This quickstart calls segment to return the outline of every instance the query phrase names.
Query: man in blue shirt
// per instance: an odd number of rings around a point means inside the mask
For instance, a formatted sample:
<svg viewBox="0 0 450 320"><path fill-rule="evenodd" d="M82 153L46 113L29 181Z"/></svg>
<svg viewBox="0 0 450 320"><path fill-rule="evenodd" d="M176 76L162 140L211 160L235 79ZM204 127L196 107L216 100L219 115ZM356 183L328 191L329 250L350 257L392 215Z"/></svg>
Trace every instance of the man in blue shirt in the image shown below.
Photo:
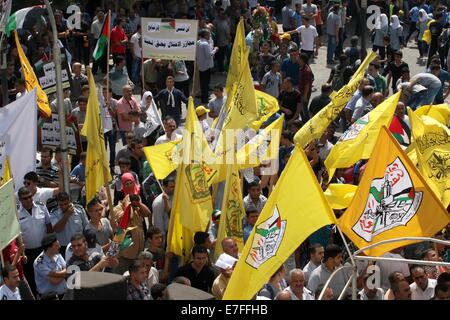
<svg viewBox="0 0 450 320"><path fill-rule="evenodd" d="M255 224L258 219L259 215L259 211L252 209L246 211L246 215L247 225L244 227L243 232L243 236L244 244L245 244Z"/></svg>
<svg viewBox="0 0 450 320"><path fill-rule="evenodd" d="M409 26L409 32L407 36L404 41L405 41L404 46L406 47L411 36L415 31L419 31L417 29L417 25L416 25L419 20L419 8L416 4L409 12L409 18L410 16ZM417 36L416 38L416 43L417 41Z"/></svg>
<svg viewBox="0 0 450 320"><path fill-rule="evenodd" d="M289 47L289 52L290 58L284 60L282 64L281 63L281 68L282 78L285 79L286 77L290 77L292 81L293 87L297 87L299 83L299 80L300 64L298 63L299 59L299 54L297 45L293 45Z"/></svg>
<svg viewBox="0 0 450 320"><path fill-rule="evenodd" d="M60 246L55 233L51 233L45 235L41 242L43 250L34 262L34 271L37 290L41 298L54 293L56 293L60 299L64 295L66 288L66 264L60 253L59 255Z"/></svg>

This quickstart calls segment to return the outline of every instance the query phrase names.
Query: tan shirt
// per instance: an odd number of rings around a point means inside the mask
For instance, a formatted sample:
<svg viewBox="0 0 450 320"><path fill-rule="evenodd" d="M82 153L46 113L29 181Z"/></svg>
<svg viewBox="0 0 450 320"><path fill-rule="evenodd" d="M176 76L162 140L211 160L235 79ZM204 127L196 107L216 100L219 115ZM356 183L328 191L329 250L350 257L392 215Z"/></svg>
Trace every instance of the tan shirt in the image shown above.
<svg viewBox="0 0 450 320"><path fill-rule="evenodd" d="M222 300L224 294L228 284L230 278L226 278L223 274L220 274L214 281L212 287L211 292L217 300Z"/></svg>
<svg viewBox="0 0 450 320"><path fill-rule="evenodd" d="M129 259L136 259L139 253L144 250L144 241L143 218L139 214L137 210L131 208L131 212L128 227L138 227L131 231L131 235L133 243L131 246L126 249L120 251L119 257L123 257ZM118 222L119 222L125 212L121 204L118 204L113 210L113 219Z"/></svg>

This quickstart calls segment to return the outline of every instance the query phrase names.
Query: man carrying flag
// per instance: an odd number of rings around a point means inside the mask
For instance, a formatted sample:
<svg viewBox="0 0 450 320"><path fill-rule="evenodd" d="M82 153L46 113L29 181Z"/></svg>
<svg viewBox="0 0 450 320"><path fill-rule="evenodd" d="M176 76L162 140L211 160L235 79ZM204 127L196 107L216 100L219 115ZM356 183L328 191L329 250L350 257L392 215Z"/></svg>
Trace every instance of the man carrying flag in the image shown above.
<svg viewBox="0 0 450 320"><path fill-rule="evenodd" d="M107 56L110 34L110 12L105 16L103 11L99 10L97 13L97 19L92 24L91 28L91 32L93 35L96 42L95 48L93 52L93 66L92 71L94 75L96 75L99 65L103 74L107 73Z"/></svg>

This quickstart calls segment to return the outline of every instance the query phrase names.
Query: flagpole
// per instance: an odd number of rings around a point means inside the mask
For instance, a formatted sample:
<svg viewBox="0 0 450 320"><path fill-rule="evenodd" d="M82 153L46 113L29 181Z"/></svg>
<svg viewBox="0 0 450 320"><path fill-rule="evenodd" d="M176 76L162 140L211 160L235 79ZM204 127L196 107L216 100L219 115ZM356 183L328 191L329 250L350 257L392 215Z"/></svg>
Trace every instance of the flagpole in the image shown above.
<svg viewBox="0 0 450 320"><path fill-rule="evenodd" d="M49 0L44 0L47 9L52 30L53 38L53 60L55 65L56 79L57 102L60 130L60 137L61 151L62 157L63 183L64 191L70 194L69 174L67 166L68 150L67 143L67 139L65 131L66 125L63 90L62 85L62 67L60 62L61 60L61 50L58 45L57 30L54 14L51 6Z"/></svg>
<svg viewBox="0 0 450 320"><path fill-rule="evenodd" d="M336 223L336 227L343 241L345 247L349 255L353 269L352 280L352 300L356 300L357 296L357 272L357 268L353 255L350 250L347 242L341 230L337 224Z"/></svg>

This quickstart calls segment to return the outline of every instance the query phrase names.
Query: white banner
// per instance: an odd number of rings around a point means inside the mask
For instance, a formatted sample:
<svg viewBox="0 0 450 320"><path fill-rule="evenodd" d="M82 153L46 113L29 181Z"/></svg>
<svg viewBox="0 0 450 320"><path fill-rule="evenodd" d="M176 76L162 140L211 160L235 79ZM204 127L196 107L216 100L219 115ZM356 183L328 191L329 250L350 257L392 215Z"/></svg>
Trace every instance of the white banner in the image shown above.
<svg viewBox="0 0 450 320"><path fill-rule="evenodd" d="M142 34L142 46L144 58L150 58L170 60L176 60L195 61L196 53L196 46L198 27L198 20L171 19L149 18L141 18Z"/></svg>
<svg viewBox="0 0 450 320"><path fill-rule="evenodd" d="M53 148L60 146L60 127L59 118L58 114L52 114L52 122L43 122L41 129L41 142L43 146L47 146ZM75 130L71 127L66 126L65 130L67 139L67 144L70 154L77 154L77 142Z"/></svg>
<svg viewBox="0 0 450 320"><path fill-rule="evenodd" d="M17 219L15 194L14 191L13 181L9 181L9 182L0 187L0 248L0 252L13 240L20 234L20 227Z"/></svg>
<svg viewBox="0 0 450 320"><path fill-rule="evenodd" d="M36 165L37 129L37 99L36 88L32 91L24 95L24 96L0 109L0 165L2 166L5 160L5 156L8 155L10 160L10 167L14 180L16 190L20 188L23 184L23 178L26 173L30 171L35 171ZM3 176L3 166L0 169L0 175Z"/></svg>

